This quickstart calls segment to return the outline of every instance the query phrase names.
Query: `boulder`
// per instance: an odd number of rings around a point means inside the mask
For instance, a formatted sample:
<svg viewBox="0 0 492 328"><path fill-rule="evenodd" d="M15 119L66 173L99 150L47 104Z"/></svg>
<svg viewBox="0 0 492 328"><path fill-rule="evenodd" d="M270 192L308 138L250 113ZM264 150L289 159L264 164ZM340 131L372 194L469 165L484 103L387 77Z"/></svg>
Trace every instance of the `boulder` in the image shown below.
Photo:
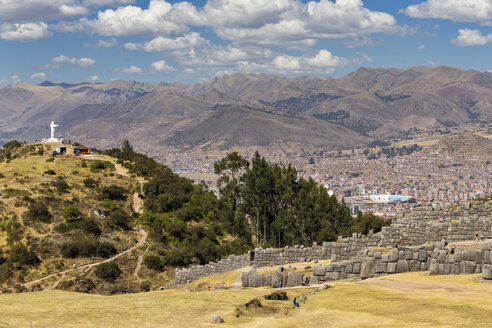
<svg viewBox="0 0 492 328"><path fill-rule="evenodd" d="M275 271L272 275L272 284L271 284L273 288L279 288L280 286L280 282L282 282L282 273L278 272L280 271Z"/></svg>
<svg viewBox="0 0 492 328"><path fill-rule="evenodd" d="M361 270L361 263L359 262L355 262L353 265L353 273L356 274L360 274Z"/></svg>
<svg viewBox="0 0 492 328"><path fill-rule="evenodd" d="M249 272L244 272L241 274L241 278L242 286L245 287L250 287L249 284Z"/></svg>
<svg viewBox="0 0 492 328"><path fill-rule="evenodd" d="M264 278L264 285L267 286L271 286L272 284L272 274L268 274L270 275L265 275Z"/></svg>
<svg viewBox="0 0 492 328"><path fill-rule="evenodd" d="M249 287L262 287L263 285L263 276L255 270L253 270L249 272Z"/></svg>
<svg viewBox="0 0 492 328"><path fill-rule="evenodd" d="M408 272L408 262L406 260L400 259L397 263L397 272L399 273Z"/></svg>
<svg viewBox="0 0 492 328"><path fill-rule="evenodd" d="M303 277L302 273L298 272L288 272L287 285L287 287L301 286L303 281Z"/></svg>
<svg viewBox="0 0 492 328"><path fill-rule="evenodd" d="M224 322L224 319L221 317L217 315L214 315L213 318L213 322L222 323Z"/></svg>
<svg viewBox="0 0 492 328"><path fill-rule="evenodd" d="M393 262L389 262L391 263L387 263L387 273L396 273L396 269L397 263Z"/></svg>
<svg viewBox="0 0 492 328"><path fill-rule="evenodd" d="M484 265L483 266L482 273L482 277L483 279L492 280L492 265L486 264Z"/></svg>
<svg viewBox="0 0 492 328"><path fill-rule="evenodd" d="M360 274L362 279L373 277L375 273L375 262L374 258L367 258L363 260L361 264L361 272Z"/></svg>
<svg viewBox="0 0 492 328"><path fill-rule="evenodd" d="M315 266L314 265L313 271L313 275L318 276L325 276L327 268L327 266L319 265Z"/></svg>

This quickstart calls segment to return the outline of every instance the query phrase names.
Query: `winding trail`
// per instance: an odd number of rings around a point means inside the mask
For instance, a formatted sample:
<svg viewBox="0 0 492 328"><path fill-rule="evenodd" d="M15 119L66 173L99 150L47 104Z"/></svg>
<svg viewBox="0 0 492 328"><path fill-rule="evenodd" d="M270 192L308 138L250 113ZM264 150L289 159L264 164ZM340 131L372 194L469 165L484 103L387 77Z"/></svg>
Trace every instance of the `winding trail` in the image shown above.
<svg viewBox="0 0 492 328"><path fill-rule="evenodd" d="M150 244L142 254L138 256L137 263L135 270L133 274L136 279L137 279L140 284L141 282L141 280L138 274L141 268L141 265L143 260L143 256L146 254L150 247Z"/></svg>
<svg viewBox="0 0 492 328"><path fill-rule="evenodd" d="M145 230L141 229L134 229L138 231L141 237L140 241L135 245L128 249L117 254L110 258L95 262L83 265L75 269L70 269L54 273L38 279L27 282L22 284L22 286L27 287L31 286L34 284L39 283L45 280L58 275L62 275L62 277L67 273L82 269L89 269L94 267L100 264L112 261L134 250L142 245L146 242L148 234ZM58 281L56 284L60 283Z"/></svg>

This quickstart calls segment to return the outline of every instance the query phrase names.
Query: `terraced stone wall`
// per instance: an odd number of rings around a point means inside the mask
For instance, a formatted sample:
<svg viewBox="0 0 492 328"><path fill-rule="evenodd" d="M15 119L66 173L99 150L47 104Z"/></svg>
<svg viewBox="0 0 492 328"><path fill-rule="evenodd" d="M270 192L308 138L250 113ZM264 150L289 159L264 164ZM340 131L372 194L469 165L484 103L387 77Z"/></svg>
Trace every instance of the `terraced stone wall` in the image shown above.
<svg viewBox="0 0 492 328"><path fill-rule="evenodd" d="M430 206L415 208L413 212L398 216L389 227L384 227L380 233L375 234L371 232L367 235L355 234L351 237L345 238L340 237L334 242L323 242L322 247L315 244L311 247L305 247L301 245L279 249L263 249L259 248L240 256L231 256L227 259L201 266L194 266L188 269L176 269L175 280L177 284L181 284L196 280L208 275L237 269L243 266L250 265L257 267L283 264L313 260L330 259L334 262L338 262L352 259L366 249L379 246L399 248L401 246L409 246L427 244L438 242L445 240L449 242L473 240L476 232L483 233L488 237L492 237L492 202L477 201L457 207L451 207L441 210L434 209ZM401 258L415 270L416 264L413 259ZM421 270L426 270L430 264L426 260L426 269L421 264ZM389 271L393 270L393 264L389 264ZM383 266L385 264L378 266L378 270ZM431 250L425 248L426 252ZM405 262L401 262L402 267Z"/></svg>

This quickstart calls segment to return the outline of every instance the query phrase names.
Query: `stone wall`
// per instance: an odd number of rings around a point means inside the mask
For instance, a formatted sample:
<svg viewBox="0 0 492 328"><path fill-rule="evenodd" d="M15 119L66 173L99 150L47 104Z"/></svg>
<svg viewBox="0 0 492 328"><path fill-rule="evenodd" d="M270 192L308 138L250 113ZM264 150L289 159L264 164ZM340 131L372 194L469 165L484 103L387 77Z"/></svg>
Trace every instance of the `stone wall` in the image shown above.
<svg viewBox="0 0 492 328"><path fill-rule="evenodd" d="M358 278L369 278L391 274L422 271L430 271L430 274L446 275L451 274L473 274L482 273L483 279L492 280L492 242L482 244L481 250L470 250L456 253L450 248L443 247L443 244L425 245L416 247L406 246L401 246L384 253L365 250L359 253L355 259L332 263L328 265L314 265L312 276L305 276L301 273L293 271L285 272L281 268L272 274L263 275L253 269L240 275L243 287L252 287L271 286L275 288L282 287L291 287L343 279Z"/></svg>
<svg viewBox="0 0 492 328"><path fill-rule="evenodd" d="M492 202L485 203L478 201L457 207L451 207L441 210L434 209L430 206L415 208L413 212L397 217L390 226L384 227L380 233L374 234L370 232L367 236L355 233L352 237L344 238L339 237L336 242L323 242L322 247L315 244L311 247L297 246L278 249L264 249L258 248L241 256L232 256L227 259L201 266L194 266L188 269L176 269L175 279L177 284L181 284L196 280L208 275L237 269L243 266L250 265L255 267L284 264L312 260L330 259L334 262L352 259L365 249L379 246L390 247L410 246L438 242L444 239L449 242L470 240L474 239L476 232L484 232L488 237L492 237ZM415 262L408 263L408 265L417 266ZM404 261L414 260L405 258ZM392 263L390 269L394 268Z"/></svg>
<svg viewBox="0 0 492 328"><path fill-rule="evenodd" d="M176 268L175 273L175 283L179 285L188 283L213 274L226 272L238 269L242 267L246 266L250 264L250 259L248 254L247 254L241 256L231 255L227 259L223 259L217 262L210 262L205 265L195 265L188 268L184 268L182 269Z"/></svg>
<svg viewBox="0 0 492 328"><path fill-rule="evenodd" d="M453 274L466 274L483 273L483 279L492 279L492 241L484 244L482 250L472 250L454 253L450 248L442 247L438 245L425 245L416 247L406 246L400 246L384 254L377 252L364 251L357 255L355 259L348 261L335 262L328 265L315 266L313 269L313 276L315 276L317 281L335 280L359 277L363 279L378 276L397 273L423 271L430 271L431 274L438 274L442 275Z"/></svg>

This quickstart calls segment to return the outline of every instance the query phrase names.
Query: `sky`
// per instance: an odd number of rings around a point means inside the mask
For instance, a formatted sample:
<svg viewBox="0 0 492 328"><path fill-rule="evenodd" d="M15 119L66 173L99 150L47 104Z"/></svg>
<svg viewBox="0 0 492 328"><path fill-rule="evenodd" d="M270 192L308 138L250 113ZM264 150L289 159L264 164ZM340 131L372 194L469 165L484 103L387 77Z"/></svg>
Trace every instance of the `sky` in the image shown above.
<svg viewBox="0 0 492 328"><path fill-rule="evenodd" d="M0 87L23 81L34 84L48 80L56 83L107 82L118 79L146 82L172 82L197 83L220 75L241 72L290 76L341 77L361 67L406 68L416 65L432 67L441 65L492 72L492 0L220 0L191 0L187 1L155 0L0 0Z"/></svg>

